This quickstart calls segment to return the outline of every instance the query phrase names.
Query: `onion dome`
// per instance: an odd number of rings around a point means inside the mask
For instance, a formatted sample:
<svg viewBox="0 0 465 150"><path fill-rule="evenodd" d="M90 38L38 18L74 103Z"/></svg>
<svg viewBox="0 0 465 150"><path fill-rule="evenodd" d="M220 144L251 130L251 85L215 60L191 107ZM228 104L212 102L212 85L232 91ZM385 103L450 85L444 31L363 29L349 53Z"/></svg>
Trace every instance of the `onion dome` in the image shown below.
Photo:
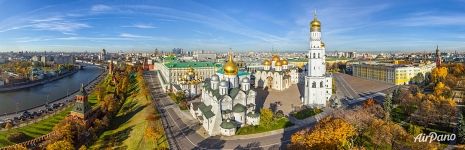
<svg viewBox="0 0 465 150"><path fill-rule="evenodd" d="M236 64L234 63L233 58L231 54L229 54L229 58L227 62L225 63L223 67L224 73L226 75L237 75L238 71L238 68Z"/></svg>
<svg viewBox="0 0 465 150"><path fill-rule="evenodd" d="M231 129L236 128L236 125L228 119L227 120L222 122L220 125L221 128L226 129Z"/></svg>
<svg viewBox="0 0 465 150"><path fill-rule="evenodd" d="M283 65L288 65L288 61L284 59L282 60L281 61Z"/></svg>
<svg viewBox="0 0 465 150"><path fill-rule="evenodd" d="M275 64L275 66L282 66L283 65L282 61L277 61Z"/></svg>
<svg viewBox="0 0 465 150"><path fill-rule="evenodd" d="M281 60L280 59L278 55L273 55L272 60L273 61L277 62L277 61Z"/></svg>
<svg viewBox="0 0 465 150"><path fill-rule="evenodd" d="M212 82L213 81L219 81L219 76L215 74L211 77Z"/></svg>
<svg viewBox="0 0 465 150"><path fill-rule="evenodd" d="M325 43L323 42L321 42L321 47L325 48L323 47L325 47Z"/></svg>
<svg viewBox="0 0 465 150"><path fill-rule="evenodd" d="M321 22L317 19L316 12L316 10L314 14L314 19L310 22L311 30L311 31L315 31L320 32L321 30Z"/></svg>
<svg viewBox="0 0 465 150"><path fill-rule="evenodd" d="M263 63L263 65L267 66L271 66L271 62L267 59L265 59Z"/></svg>
<svg viewBox="0 0 465 150"><path fill-rule="evenodd" d="M250 81L248 77L244 77L242 80L243 83L249 83L249 81Z"/></svg>
<svg viewBox="0 0 465 150"><path fill-rule="evenodd" d="M315 18L310 22L312 23L310 23L312 28L316 27L320 28L321 27L321 23L316 17L315 15Z"/></svg>

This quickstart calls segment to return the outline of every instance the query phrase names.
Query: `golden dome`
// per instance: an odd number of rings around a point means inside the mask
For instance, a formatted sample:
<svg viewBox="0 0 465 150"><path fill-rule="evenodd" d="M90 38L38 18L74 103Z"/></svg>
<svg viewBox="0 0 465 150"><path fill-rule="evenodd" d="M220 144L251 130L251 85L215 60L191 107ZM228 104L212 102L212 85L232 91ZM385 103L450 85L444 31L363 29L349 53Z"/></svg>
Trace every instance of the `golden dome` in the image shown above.
<svg viewBox="0 0 465 150"><path fill-rule="evenodd" d="M282 66L283 65L282 61L277 61L275 64L275 66Z"/></svg>
<svg viewBox="0 0 465 150"><path fill-rule="evenodd" d="M324 49L325 46L324 42L321 42L321 47L323 47Z"/></svg>
<svg viewBox="0 0 465 150"><path fill-rule="evenodd" d="M272 65L271 64L271 62L267 59L265 59L263 63L263 65L268 66Z"/></svg>
<svg viewBox="0 0 465 150"><path fill-rule="evenodd" d="M224 73L226 75L237 75L238 71L238 69L237 65L233 62L233 58L231 54L229 54L229 58L227 62L225 63L223 67Z"/></svg>
<svg viewBox="0 0 465 150"><path fill-rule="evenodd" d="M194 68L190 67L188 70L187 74L190 76L194 75L195 73L194 72Z"/></svg>
<svg viewBox="0 0 465 150"><path fill-rule="evenodd" d="M314 21L310 21L312 22L310 23L312 28L316 27L320 28L321 27L321 23L316 17L312 20Z"/></svg>
<svg viewBox="0 0 465 150"><path fill-rule="evenodd" d="M276 62L280 60L279 56L277 55L273 55L272 57L272 61L275 61Z"/></svg>
<svg viewBox="0 0 465 150"><path fill-rule="evenodd" d="M320 32L321 30L321 22L317 19L316 12L315 10L314 14L314 18L313 21L310 22L311 30L311 31L315 31Z"/></svg>
<svg viewBox="0 0 465 150"><path fill-rule="evenodd" d="M284 59L281 61L283 65L288 65L288 61Z"/></svg>

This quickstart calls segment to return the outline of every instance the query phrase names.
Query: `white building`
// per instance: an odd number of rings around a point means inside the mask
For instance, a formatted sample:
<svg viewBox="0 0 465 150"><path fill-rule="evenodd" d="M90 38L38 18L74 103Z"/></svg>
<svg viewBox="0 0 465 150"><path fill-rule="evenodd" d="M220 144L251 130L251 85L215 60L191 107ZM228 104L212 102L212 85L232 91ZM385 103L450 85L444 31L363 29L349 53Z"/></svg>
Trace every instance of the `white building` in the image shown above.
<svg viewBox="0 0 465 150"><path fill-rule="evenodd" d="M309 58L307 66L307 76L305 76L305 81L304 85L305 87L304 96L302 101L304 105L307 105L315 107L325 107L327 102L330 98L332 94L332 79L331 75L326 73L325 58L325 45L321 39L321 25L315 14L314 19L310 24L310 47L308 57Z"/></svg>
<svg viewBox="0 0 465 150"><path fill-rule="evenodd" d="M204 128L210 136L221 135L228 136L235 135L236 129L245 125L258 125L260 116L256 111L256 103L255 105L256 92L251 89L250 81L249 77L244 77L240 80L238 73L238 68L234 62L230 54L228 62L224 65L222 77L217 74L211 76L210 79L205 81L202 91L201 102L197 102L191 103L190 110L191 114L201 122Z"/></svg>
<svg viewBox="0 0 465 150"><path fill-rule="evenodd" d="M255 75L254 73L255 79L255 86L256 88L261 87L265 88L266 87L276 90L283 90L287 89L293 84L297 84L298 82L298 73L299 75L297 68L293 67L294 68L290 68L288 64L288 61L284 59L280 59L278 55L274 55L271 60L273 60L271 62L267 59L264 60L262 68L256 70Z"/></svg>

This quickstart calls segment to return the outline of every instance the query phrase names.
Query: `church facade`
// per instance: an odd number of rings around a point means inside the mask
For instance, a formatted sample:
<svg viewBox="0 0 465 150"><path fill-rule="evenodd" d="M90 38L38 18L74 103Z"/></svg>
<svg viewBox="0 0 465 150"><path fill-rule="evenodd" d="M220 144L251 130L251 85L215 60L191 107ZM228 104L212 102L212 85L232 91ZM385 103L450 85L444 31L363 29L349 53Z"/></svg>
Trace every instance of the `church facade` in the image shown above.
<svg viewBox="0 0 465 150"><path fill-rule="evenodd" d="M293 84L297 84L299 76L298 75L298 69L294 67L290 68L289 64L288 66L288 61L284 59L280 59L280 57L274 54L271 60L271 61L267 59L264 60L262 68L257 70L254 74L255 78L255 86L256 88L260 87L265 88L277 90L281 91L287 89Z"/></svg>
<svg viewBox="0 0 465 150"><path fill-rule="evenodd" d="M332 93L332 78L331 74L326 74L325 51L325 45L321 38L321 23L317 18L315 13L313 21L311 21L310 26L310 37L308 57L307 70L306 74L304 81L304 88L305 86L304 96L301 102L305 105L315 107L326 107L328 102L331 97Z"/></svg>
<svg viewBox="0 0 465 150"><path fill-rule="evenodd" d="M191 103L190 107L190 111L193 117L199 120L204 128L210 136L220 135L229 136L235 135L236 129L246 125L259 125L260 116L256 109L255 99L257 93L251 88L250 77L238 75L238 66L234 63L231 53L228 60L225 64L221 73L214 74L208 79L203 84L200 102Z"/></svg>

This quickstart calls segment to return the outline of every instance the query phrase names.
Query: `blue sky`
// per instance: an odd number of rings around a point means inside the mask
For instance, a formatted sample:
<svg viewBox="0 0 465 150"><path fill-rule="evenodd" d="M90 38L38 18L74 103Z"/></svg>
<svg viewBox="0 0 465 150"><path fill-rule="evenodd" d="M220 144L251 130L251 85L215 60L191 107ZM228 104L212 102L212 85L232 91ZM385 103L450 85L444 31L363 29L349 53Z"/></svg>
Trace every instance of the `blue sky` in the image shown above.
<svg viewBox="0 0 465 150"><path fill-rule="evenodd" d="M115 52L121 50L152 50L156 48L163 50L170 50L176 47L192 50L226 50L230 49L242 51L268 51L273 47L279 50L306 50L308 46L309 23L312 19L314 10L317 10L318 17L322 23L322 36L328 50L394 51L399 50L433 50L437 44L444 50L465 50L465 0L439 0L435 1L417 0L395 0L385 1L357 0L291 0L287 1L279 0L238 0L230 1L208 0L183 1L175 0L165 0L149 1L145 0L131 1L124 0L112 1L72 1L42 0L38 1L28 0L0 0L0 51L23 50L97 51L103 48Z"/></svg>

